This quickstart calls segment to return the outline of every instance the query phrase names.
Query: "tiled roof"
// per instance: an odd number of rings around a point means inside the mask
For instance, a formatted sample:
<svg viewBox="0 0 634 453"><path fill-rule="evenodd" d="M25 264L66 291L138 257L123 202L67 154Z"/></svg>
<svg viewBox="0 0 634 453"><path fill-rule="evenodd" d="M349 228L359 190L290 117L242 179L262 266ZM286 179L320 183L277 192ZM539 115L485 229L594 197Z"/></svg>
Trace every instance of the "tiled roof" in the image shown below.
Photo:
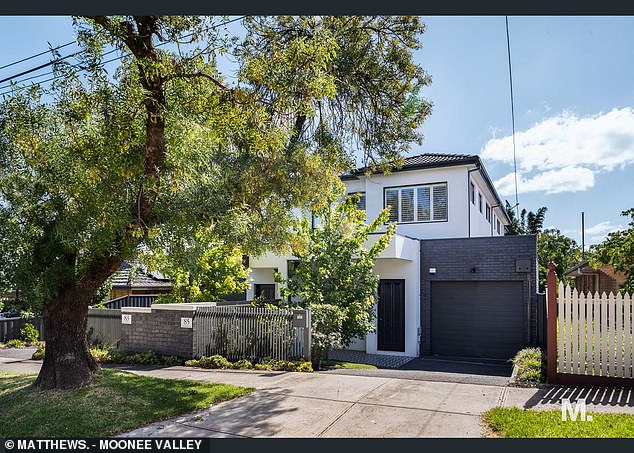
<svg viewBox="0 0 634 453"><path fill-rule="evenodd" d="M478 155L456 154L425 153L423 154L404 158L403 166L399 167L393 167L391 171L399 171L411 169L430 167L437 167L458 165L462 164L477 163L479 160ZM365 173L368 169L367 167L363 167L354 170L350 173L341 177L344 178Z"/></svg>
<svg viewBox="0 0 634 453"><path fill-rule="evenodd" d="M112 288L127 288L131 287L138 288L170 288L171 284L169 280L164 278L160 275L149 273L147 273L142 269L135 271L129 263L124 262L119 269L113 276Z"/></svg>

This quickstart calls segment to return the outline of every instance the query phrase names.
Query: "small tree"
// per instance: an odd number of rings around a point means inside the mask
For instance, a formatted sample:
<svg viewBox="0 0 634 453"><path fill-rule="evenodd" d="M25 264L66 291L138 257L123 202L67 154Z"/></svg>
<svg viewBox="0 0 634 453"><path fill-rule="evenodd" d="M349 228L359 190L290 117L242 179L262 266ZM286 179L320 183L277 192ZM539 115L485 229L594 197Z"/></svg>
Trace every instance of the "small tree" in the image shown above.
<svg viewBox="0 0 634 453"><path fill-rule="evenodd" d="M505 209L510 222L507 228L507 235L520 235L537 234L542 230L545 217L547 211L547 207L541 207L535 212L522 209L519 218L517 216L512 206L506 201Z"/></svg>
<svg viewBox="0 0 634 453"><path fill-rule="evenodd" d="M621 287L619 291L634 294L634 208L622 212L622 216L630 216L631 220L628 225L627 229L610 233L602 243L592 248L590 258L590 262L593 266L606 265L611 265L617 271L623 272L627 275L627 279Z"/></svg>
<svg viewBox="0 0 634 453"><path fill-rule="evenodd" d="M557 229L546 229L538 234L538 253L539 275L539 284L541 292L545 289L548 271L548 265L551 260L557 264L556 273L559 280L564 280L564 272L579 262L580 256L580 250L576 242L572 239L566 236Z"/></svg>
<svg viewBox="0 0 634 453"><path fill-rule="evenodd" d="M330 349L337 346L348 346L353 339L374 331L375 306L379 278L374 272L374 262L387 246L394 235L395 225L391 224L373 245L366 249L365 244L370 234L380 229L389 217L389 210L385 208L375 220L366 225L366 212L358 208L359 194L345 199L342 203L330 203L322 210L315 213L318 225L313 229L306 218L299 222L297 240L293 245L293 253L300 261L287 281L277 274L277 280L287 285L282 291L282 296L295 296L301 300L300 305L312 309L313 347L313 364L318 369Z"/></svg>
<svg viewBox="0 0 634 453"><path fill-rule="evenodd" d="M201 229L195 235L193 240L182 239L178 241L172 240L162 248L150 253L146 253L141 259L147 264L148 268L157 270L170 279L173 285L172 292L159 296L158 303L173 303L215 301L221 300L223 296L244 291L248 288L248 278L249 270L243 263L243 255L239 249L225 244L212 233L211 229Z"/></svg>

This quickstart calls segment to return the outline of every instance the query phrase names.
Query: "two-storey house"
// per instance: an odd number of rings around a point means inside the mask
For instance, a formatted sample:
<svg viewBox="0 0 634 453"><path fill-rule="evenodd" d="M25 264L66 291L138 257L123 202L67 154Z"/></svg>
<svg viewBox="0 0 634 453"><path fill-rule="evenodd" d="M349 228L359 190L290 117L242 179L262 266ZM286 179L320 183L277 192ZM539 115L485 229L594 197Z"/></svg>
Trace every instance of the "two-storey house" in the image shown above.
<svg viewBox="0 0 634 453"><path fill-rule="evenodd" d="M397 223L396 235L375 264L375 271L380 278L376 331L355 342L350 348L377 354L415 356L432 353L461 355L506 357L513 348L532 339L524 334L530 324L525 314L531 290L520 281L520 286L506 285L471 287L458 284L483 279L476 269L489 262L494 253L513 254L507 242L494 241L503 238L509 221L502 202L479 157L475 155L437 154L425 154L406 158L403 166L387 174L376 173L367 176L362 168L341 177L346 186L346 194L361 193L360 207L366 210L368 220L375 219L383 208L390 207L390 221ZM485 325L480 338L469 338L469 333L461 339L462 344L477 341L476 349L452 345L450 329L438 330L432 347L432 323L455 325L472 332L479 331L468 326L478 316L469 314L469 307L481 300L490 305L491 294L499 289L510 292L510 308L502 301L484 308L488 314L490 309L508 317L509 325L520 326L520 335L509 338L498 354L491 350L490 326ZM274 272L279 272L287 278L295 260L293 256L268 255L249 258L252 284L245 297L248 301L260 295L267 299L280 298L280 289L274 280ZM432 249L447 246L450 251L441 253L445 258L454 254L453 261L438 268L431 265L438 255ZM434 300L432 279L439 276L452 284L447 287L437 286L441 299ZM459 302L464 309L456 315L450 299L455 295L466 302ZM435 302L440 307L434 310L440 318L432 319L432 306ZM524 254L535 262L533 249ZM461 250L470 252L469 258L460 255ZM504 267L516 266L512 258ZM508 279L524 279L523 275L514 275ZM489 238L485 242L469 238ZM487 250L493 254L487 257Z"/></svg>

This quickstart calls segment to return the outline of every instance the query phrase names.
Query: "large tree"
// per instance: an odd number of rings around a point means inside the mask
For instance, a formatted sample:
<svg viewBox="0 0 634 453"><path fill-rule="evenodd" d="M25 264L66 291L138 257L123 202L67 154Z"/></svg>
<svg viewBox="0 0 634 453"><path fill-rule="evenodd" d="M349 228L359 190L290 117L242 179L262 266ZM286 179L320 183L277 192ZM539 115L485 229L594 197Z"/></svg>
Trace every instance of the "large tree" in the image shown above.
<svg viewBox="0 0 634 453"><path fill-rule="evenodd" d="M634 208L622 212L622 216L630 216L630 221L627 228L622 230L609 233L605 240L592 248L590 256L590 261L595 267L601 265L611 265L617 271L623 272L627 275L627 279L620 289L623 292L634 294Z"/></svg>
<svg viewBox="0 0 634 453"><path fill-rule="evenodd" d="M78 387L90 381L97 367L86 346L85 321L88 305L95 292L125 259L134 259L142 243L148 249L194 237L201 227L210 228L226 247L237 244L252 254L285 246L292 207L322 209L336 175L351 165L353 149L362 153L366 164L396 159L413 141L422 139L418 129L431 108L418 92L431 81L412 56L424 27L418 17L256 17L243 19L244 33L235 38L214 17L101 16L75 19L82 55L78 65L55 64L56 80L48 87L17 89L0 104L0 260L5 286L19 287L31 305L42 307L48 351L36 383L41 389ZM125 55L114 75L106 72L103 55L112 45ZM217 62L228 54L237 64L236 78L221 73Z"/></svg>

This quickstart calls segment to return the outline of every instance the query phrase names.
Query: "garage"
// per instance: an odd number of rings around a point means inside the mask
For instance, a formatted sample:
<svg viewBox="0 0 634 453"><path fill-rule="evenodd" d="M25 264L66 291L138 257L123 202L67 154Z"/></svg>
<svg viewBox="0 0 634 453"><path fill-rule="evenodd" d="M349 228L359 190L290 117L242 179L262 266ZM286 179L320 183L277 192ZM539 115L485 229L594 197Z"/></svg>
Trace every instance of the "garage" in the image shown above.
<svg viewBox="0 0 634 453"><path fill-rule="evenodd" d="M516 352L525 346L526 340L523 297L523 281L431 281L431 348L432 354L455 356L502 359L508 359L514 356Z"/></svg>

